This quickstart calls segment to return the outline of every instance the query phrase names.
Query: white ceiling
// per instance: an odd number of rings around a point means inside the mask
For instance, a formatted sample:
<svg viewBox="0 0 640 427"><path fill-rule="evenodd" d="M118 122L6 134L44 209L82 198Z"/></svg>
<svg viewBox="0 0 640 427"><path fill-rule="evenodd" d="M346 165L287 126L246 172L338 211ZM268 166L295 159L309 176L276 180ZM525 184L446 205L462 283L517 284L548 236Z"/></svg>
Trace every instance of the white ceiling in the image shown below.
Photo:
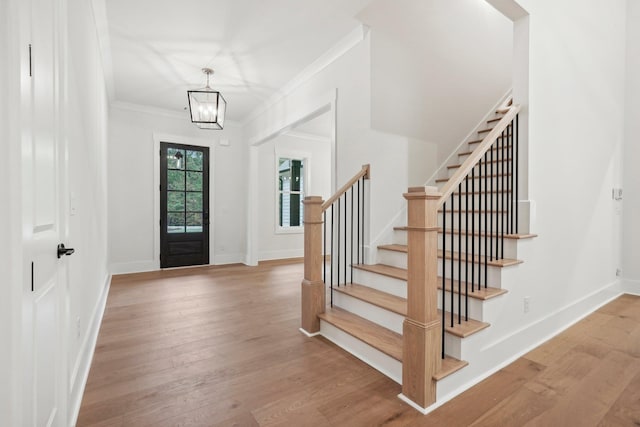
<svg viewBox="0 0 640 427"><path fill-rule="evenodd" d="M210 67L216 70L210 85L221 92L228 102L227 120L242 121L310 64L361 24L355 17L372 0L93 0L100 4L96 9L98 21L105 22L106 30L101 33L101 43L112 69L107 72L113 101L135 104L180 112L187 104L186 90L205 86L205 78L200 68Z"/></svg>

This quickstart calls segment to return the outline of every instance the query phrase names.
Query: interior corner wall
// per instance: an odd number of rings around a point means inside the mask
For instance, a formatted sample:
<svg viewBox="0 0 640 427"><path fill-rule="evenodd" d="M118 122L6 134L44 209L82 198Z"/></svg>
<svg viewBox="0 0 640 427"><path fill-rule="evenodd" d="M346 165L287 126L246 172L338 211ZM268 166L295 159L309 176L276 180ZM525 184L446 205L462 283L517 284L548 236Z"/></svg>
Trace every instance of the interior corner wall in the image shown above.
<svg viewBox="0 0 640 427"><path fill-rule="evenodd" d="M108 159L109 163L108 175L109 185L109 230L111 270L115 273L124 273L157 270L160 262L154 255L154 236L159 225L154 223L154 192L160 191L154 185L154 170L159 167L158 153L154 151L154 133L210 141L210 171L214 181L213 197L210 201L212 228L214 239L211 254L215 264L243 262L245 258L246 220L247 151L241 128L228 123L223 131L200 130L190 122L188 116L166 115L151 111L147 112L113 106L110 110ZM227 139L230 144L224 147L219 144L220 139Z"/></svg>
<svg viewBox="0 0 640 427"><path fill-rule="evenodd" d="M275 123L292 123L289 119L297 112L306 111L329 92L337 90L336 121L336 134L337 188L361 170L363 164L371 164L370 195L369 201L371 218L366 222L371 240L387 227L404 205L403 193L407 190L407 173L408 137L386 134L371 129L370 118L370 69L370 37L368 34L363 40L347 52L285 97L281 99L246 125L245 130L248 142L268 133Z"/></svg>
<svg viewBox="0 0 640 427"><path fill-rule="evenodd" d="M293 233L277 230L277 180L276 168L277 156L289 156L308 159L305 165L309 178L306 187L306 196L321 196L325 200L331 196L331 148L329 140L325 141L320 141L285 135L281 135L259 146L258 151L258 174L259 180L258 201L261 211L258 221L258 260L293 258L304 256L304 242L303 229Z"/></svg>
<svg viewBox="0 0 640 427"><path fill-rule="evenodd" d="M623 277L632 285L636 292L640 294L640 263L638 263L638 255L640 251L640 170L640 123L638 119L640 115L640 3L635 0L627 0L627 36L626 40L627 52L625 121L623 183L622 270Z"/></svg>
<svg viewBox="0 0 640 427"><path fill-rule="evenodd" d="M490 110L512 87L512 56L513 23L485 2L473 0L459 0L454 2L443 0L402 0L391 2L376 0L360 16L371 29L371 77L372 91L371 120L373 128L388 133L407 136L437 144L437 167L443 163Z"/></svg>
<svg viewBox="0 0 640 427"><path fill-rule="evenodd" d="M68 324L67 338L69 363L70 407L68 412L72 417L77 415L94 348L94 342L101 320L109 282L107 220L107 136L108 126L106 86L93 12L90 2L82 0L67 0L67 51L68 59L66 80L67 90L67 101L65 105L69 119L66 130L68 163L69 208L68 236L65 243L76 251L68 260Z"/></svg>
<svg viewBox="0 0 640 427"><path fill-rule="evenodd" d="M491 324L490 333L502 338L495 343L522 338L520 351L590 312L618 293L617 280L616 206L610 191L616 184L622 164L620 154L623 137L625 58L625 0L617 0L604 3L597 0L517 0L530 15L529 50L529 196L535 203L535 239L518 243L518 257L525 263L504 270L512 279L500 318ZM529 312L524 314L523 301L526 296L530 299ZM518 351L516 345L508 351Z"/></svg>

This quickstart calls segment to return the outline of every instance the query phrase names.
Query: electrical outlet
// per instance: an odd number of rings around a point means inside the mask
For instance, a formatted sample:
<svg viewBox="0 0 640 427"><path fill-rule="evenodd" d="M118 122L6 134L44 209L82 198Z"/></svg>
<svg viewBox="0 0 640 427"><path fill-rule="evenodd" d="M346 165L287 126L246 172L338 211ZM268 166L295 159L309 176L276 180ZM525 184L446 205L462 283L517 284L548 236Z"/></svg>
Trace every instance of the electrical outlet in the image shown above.
<svg viewBox="0 0 640 427"><path fill-rule="evenodd" d="M78 316L76 320L76 331L77 339L80 339L81 333L81 320L79 316Z"/></svg>
<svg viewBox="0 0 640 427"><path fill-rule="evenodd" d="M524 313L528 313L530 310L530 297L528 296L526 296L523 301L523 305Z"/></svg>

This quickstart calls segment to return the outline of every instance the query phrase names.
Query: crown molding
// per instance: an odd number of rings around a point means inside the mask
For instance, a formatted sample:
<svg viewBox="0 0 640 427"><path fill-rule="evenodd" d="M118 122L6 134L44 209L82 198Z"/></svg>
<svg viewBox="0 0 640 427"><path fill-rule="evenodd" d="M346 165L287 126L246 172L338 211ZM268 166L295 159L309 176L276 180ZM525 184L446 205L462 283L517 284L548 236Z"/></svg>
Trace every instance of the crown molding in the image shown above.
<svg viewBox="0 0 640 427"><path fill-rule="evenodd" d="M268 99L250 113L242 123L245 126L262 114L279 101L316 75L364 40L370 30L365 24L359 24L355 29L306 67L303 70Z"/></svg>
<svg viewBox="0 0 640 427"><path fill-rule="evenodd" d="M186 111L182 112L139 104L120 101L114 101L110 103L110 107L125 111L129 111L146 114L171 118L190 120L189 115ZM241 123L231 120L225 120L225 129L227 126L236 127L240 127Z"/></svg>

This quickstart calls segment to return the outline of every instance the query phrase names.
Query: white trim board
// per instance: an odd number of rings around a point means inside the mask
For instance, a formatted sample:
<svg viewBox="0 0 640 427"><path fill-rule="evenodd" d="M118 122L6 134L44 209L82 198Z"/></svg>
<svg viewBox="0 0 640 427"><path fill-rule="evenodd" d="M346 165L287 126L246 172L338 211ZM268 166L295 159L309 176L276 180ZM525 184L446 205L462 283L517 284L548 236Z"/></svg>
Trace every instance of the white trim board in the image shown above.
<svg viewBox="0 0 640 427"><path fill-rule="evenodd" d="M76 425L84 392L88 378L93 357L105 309L111 282L112 274L107 274L102 291L93 310L90 326L86 332L75 364L71 375L69 403L70 413L70 426Z"/></svg>

